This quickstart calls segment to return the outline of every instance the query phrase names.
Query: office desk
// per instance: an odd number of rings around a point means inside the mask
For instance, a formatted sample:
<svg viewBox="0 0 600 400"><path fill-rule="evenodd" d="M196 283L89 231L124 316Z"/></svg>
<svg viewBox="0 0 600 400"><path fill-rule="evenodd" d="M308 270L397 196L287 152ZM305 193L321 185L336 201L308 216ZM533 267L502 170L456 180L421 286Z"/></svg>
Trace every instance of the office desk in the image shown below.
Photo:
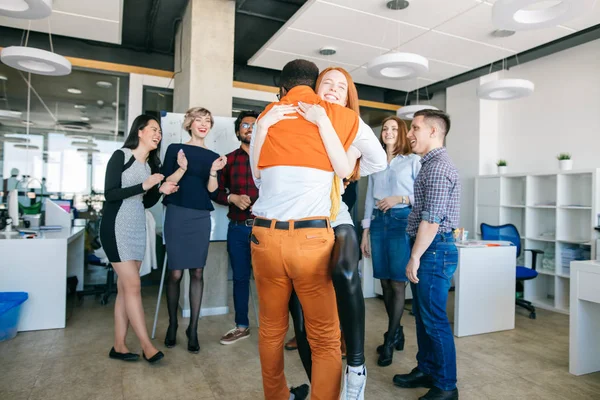
<svg viewBox="0 0 600 400"><path fill-rule="evenodd" d="M84 268L84 237L85 227L78 226L65 231L43 232L37 239L22 239L17 236L6 237L0 233L0 252L2 259L0 263L0 291L20 291L27 292L29 297L22 307L18 331L25 331L64 328L66 323L66 286L67 276L77 276L78 280L77 290L83 290Z"/></svg>
<svg viewBox="0 0 600 400"><path fill-rule="evenodd" d="M496 247L477 246L470 243L457 243L459 258L458 267L454 277L455 293L454 316L454 335L460 337L514 329L515 325L516 247L507 245L507 242L483 242L478 243L495 244L504 244Z"/></svg>
<svg viewBox="0 0 600 400"><path fill-rule="evenodd" d="M569 346L569 373L576 375L581 375L600 371L600 261L575 261L571 264L570 285L570 323Z"/></svg>

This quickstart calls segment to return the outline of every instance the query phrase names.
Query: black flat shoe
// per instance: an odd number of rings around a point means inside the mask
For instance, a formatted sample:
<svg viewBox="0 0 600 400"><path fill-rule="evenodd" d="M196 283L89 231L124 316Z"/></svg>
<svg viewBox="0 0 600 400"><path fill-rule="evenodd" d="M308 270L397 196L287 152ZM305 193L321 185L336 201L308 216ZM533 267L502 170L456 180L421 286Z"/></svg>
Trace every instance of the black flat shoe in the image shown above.
<svg viewBox="0 0 600 400"><path fill-rule="evenodd" d="M178 326L169 324L169 325L164 342L165 346L168 348L173 348L176 344L176 338L177 330Z"/></svg>
<svg viewBox="0 0 600 400"><path fill-rule="evenodd" d="M199 353L200 349L200 346L197 338L197 334L196 334L195 338L191 339L190 337L190 333L189 326L187 330L186 328L186 335L188 339L188 351L195 354Z"/></svg>
<svg viewBox="0 0 600 400"><path fill-rule="evenodd" d="M419 398L419 400L459 400L458 390L456 389L449 391L445 391L440 389L436 387L432 387L425 395Z"/></svg>
<svg viewBox="0 0 600 400"><path fill-rule="evenodd" d="M160 351L159 350L156 354L149 359L146 357L144 353L142 353L145 360L151 364L153 364L159 361L164 358L164 354Z"/></svg>
<svg viewBox="0 0 600 400"><path fill-rule="evenodd" d="M134 353L120 353L115 351L114 347L110 350L109 354L109 358L124 361L130 362L137 361L140 359L139 355Z"/></svg>

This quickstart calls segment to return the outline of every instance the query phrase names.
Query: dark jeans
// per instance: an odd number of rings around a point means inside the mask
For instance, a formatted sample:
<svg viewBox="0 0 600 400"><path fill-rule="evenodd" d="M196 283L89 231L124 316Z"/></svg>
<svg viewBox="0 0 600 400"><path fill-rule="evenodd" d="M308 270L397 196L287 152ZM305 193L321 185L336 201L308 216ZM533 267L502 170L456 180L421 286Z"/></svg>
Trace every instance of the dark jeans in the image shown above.
<svg viewBox="0 0 600 400"><path fill-rule="evenodd" d="M244 328L249 327L248 310L250 284L251 266L250 239L250 234L253 228L242 225L238 225L230 222L228 229L227 240L227 248L233 273L233 294L235 313L235 323L237 327Z"/></svg>
<svg viewBox="0 0 600 400"><path fill-rule="evenodd" d="M415 316L418 347L417 359L419 371L432 376L436 387L443 390L455 390L457 381L456 354L454 340L446 312L447 298L452 276L456 270L458 261L458 254L452 233L438 234L430 246L421 258L417 276L419 280L418 284L410 283L413 296L413 312Z"/></svg>

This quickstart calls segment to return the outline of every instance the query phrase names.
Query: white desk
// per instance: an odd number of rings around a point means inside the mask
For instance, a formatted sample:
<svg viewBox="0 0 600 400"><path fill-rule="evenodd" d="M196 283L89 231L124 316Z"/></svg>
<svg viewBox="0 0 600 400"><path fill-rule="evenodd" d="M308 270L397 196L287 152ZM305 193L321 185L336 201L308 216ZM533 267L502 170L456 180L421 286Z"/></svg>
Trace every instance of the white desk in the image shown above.
<svg viewBox="0 0 600 400"><path fill-rule="evenodd" d="M575 261L571 263L570 288L570 324L569 347L569 373L576 375L581 375L600 371L600 261Z"/></svg>
<svg viewBox="0 0 600 400"><path fill-rule="evenodd" d="M508 242L484 242L480 241L477 243L494 244L502 244L501 246L493 247L469 245L465 243L457 243L459 258L457 270L453 278L455 289L454 320L454 335L459 337L514 329L515 325L516 250L516 246L510 246ZM382 293L379 280L373 278L373 271L371 258L362 258L361 264L363 292L366 299ZM407 299L412 298L409 285L407 291Z"/></svg>
<svg viewBox="0 0 600 400"><path fill-rule="evenodd" d="M496 243L505 245L495 247L477 246L468 246L463 243L457 243L459 258L457 271L454 276L455 294L454 317L454 335L460 337L514 329L515 325L516 246L508 246L506 242L480 242L490 244Z"/></svg>
<svg viewBox="0 0 600 400"><path fill-rule="evenodd" d="M22 239L17 236L7 236L0 234L0 253L1 257L0 268L0 291L20 291L27 292L29 297L22 307L18 331L25 331L64 328L66 323L66 286L67 276L77 276L78 280L77 290L83 290L84 268L84 227L75 227L68 230L49 232L44 232L37 239Z"/></svg>

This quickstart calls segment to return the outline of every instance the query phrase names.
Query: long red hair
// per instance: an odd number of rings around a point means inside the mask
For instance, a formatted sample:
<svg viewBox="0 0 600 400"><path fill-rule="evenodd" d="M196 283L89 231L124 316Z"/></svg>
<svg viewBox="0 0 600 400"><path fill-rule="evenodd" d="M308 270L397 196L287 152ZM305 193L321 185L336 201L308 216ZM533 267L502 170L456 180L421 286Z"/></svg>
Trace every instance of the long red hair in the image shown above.
<svg viewBox="0 0 600 400"><path fill-rule="evenodd" d="M328 72L333 70L341 72L345 77L347 81L348 85L347 94L347 102L346 107L354 111L360 116L360 112L359 101L357 90L353 80L351 76L344 68L338 67L328 67L321 72L318 77L316 83L315 87L318 89L324 77ZM348 182L360 180L360 157L356 162L355 167L351 174L347 179Z"/></svg>

